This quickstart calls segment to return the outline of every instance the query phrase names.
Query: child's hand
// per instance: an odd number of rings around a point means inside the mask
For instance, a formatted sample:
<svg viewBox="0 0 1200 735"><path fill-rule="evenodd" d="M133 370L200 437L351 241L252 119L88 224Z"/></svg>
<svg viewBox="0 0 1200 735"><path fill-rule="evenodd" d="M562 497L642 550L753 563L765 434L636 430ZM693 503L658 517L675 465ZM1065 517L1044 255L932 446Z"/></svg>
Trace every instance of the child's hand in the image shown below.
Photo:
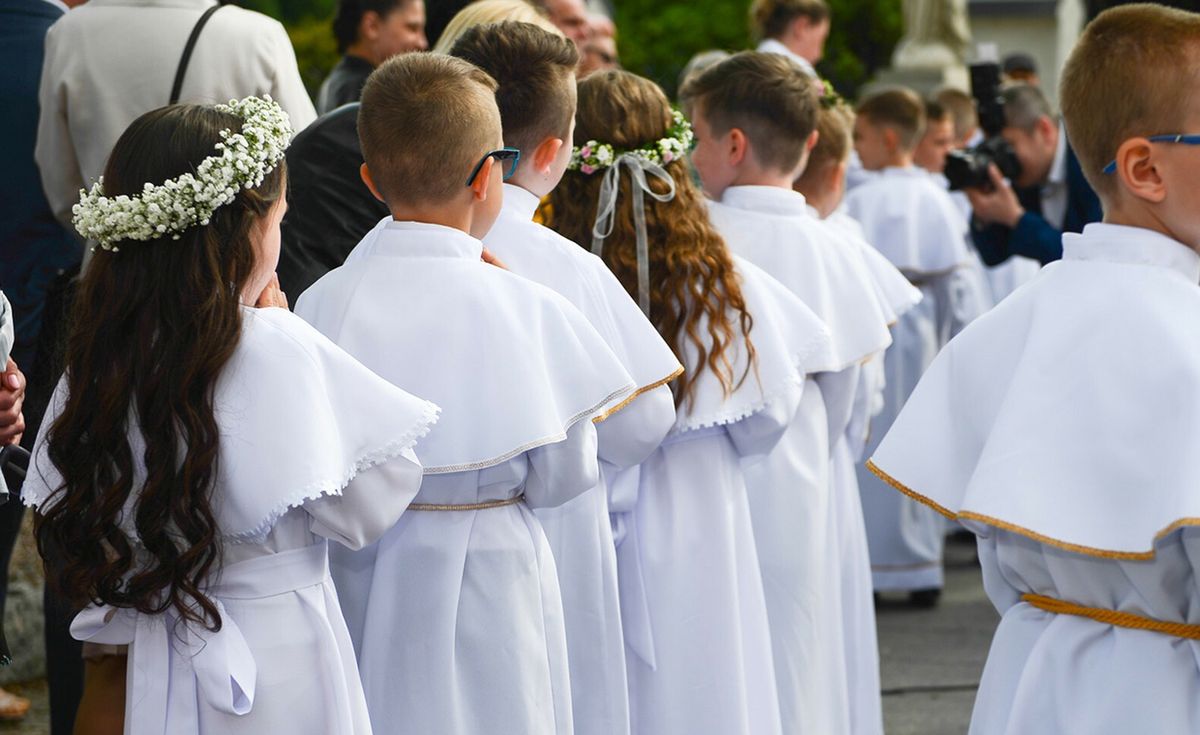
<svg viewBox="0 0 1200 735"><path fill-rule="evenodd" d="M487 249L483 248L481 256L481 260L485 263L505 270L509 270L507 266L498 258Z"/></svg>
<svg viewBox="0 0 1200 735"><path fill-rule="evenodd" d="M16 444L20 442L25 428L22 412L23 402L25 395L26 383L25 378L14 361L10 359L5 370L0 376L0 444Z"/></svg>
<svg viewBox="0 0 1200 735"><path fill-rule="evenodd" d="M269 308L273 307L287 309L289 308L286 294L281 290L277 275L273 275L270 281L259 296L255 304L256 308Z"/></svg>

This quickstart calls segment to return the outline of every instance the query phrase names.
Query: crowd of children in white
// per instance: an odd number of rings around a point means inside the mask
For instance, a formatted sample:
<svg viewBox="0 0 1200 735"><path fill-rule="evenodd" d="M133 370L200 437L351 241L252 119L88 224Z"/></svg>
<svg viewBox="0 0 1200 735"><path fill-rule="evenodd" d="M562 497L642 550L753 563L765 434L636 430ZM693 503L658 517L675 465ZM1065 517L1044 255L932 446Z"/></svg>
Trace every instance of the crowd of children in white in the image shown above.
<svg viewBox="0 0 1200 735"><path fill-rule="evenodd" d="M400 55L378 66L364 87L358 124L364 185L391 210L339 266L298 297L293 314L274 280L286 194L283 155L292 129L269 96L212 107L178 105L146 113L117 142L104 177L75 208L76 223L98 244L84 277L65 374L40 432L24 493L87 606L71 628L98 655L124 656L126 732L472 735L874 735L883 731L872 589L937 589L946 515L977 533L986 589L1003 616L977 698L973 733L1199 732L1200 589L1194 578L1200 498L1190 442L1200 435L1200 148L1150 136L1200 132L1200 16L1147 5L1107 11L1089 26L1066 66L1061 94L1066 128L1086 174L1105 202L1106 222L1067 237L1064 257L1011 294L995 292L968 238L968 220L940 177L913 164L925 130L926 105L907 89L876 91L852 109L786 54L749 50L689 71L676 112L655 83L620 70L575 79L575 46L540 26L512 21L467 29L448 53ZM138 273L176 267L183 292L150 292ZM166 319L191 310L237 326L232 333ZM189 340L210 353L156 353ZM99 308L99 299L127 299L127 309ZM99 457L107 466L78 467L76 456Z"/></svg>

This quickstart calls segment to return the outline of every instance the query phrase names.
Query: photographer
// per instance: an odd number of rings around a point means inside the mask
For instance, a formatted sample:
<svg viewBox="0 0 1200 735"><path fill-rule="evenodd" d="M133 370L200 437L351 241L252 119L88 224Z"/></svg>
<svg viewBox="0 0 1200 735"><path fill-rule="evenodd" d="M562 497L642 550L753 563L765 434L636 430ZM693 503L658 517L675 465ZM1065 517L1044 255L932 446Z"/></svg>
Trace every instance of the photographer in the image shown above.
<svg viewBox="0 0 1200 735"><path fill-rule="evenodd" d="M1010 187L994 164L989 167L992 189L966 188L973 210L972 236L983 260L989 265L996 265L1015 255L1023 255L1045 263L1059 259L1062 253L1061 235L1065 231L1080 232L1085 224L1100 221L1102 215L1099 200L1085 179L1077 159L1067 142L1065 134L1042 92L1036 86L1017 84L1003 89L1005 126L1000 134L1012 148L1021 170Z"/></svg>

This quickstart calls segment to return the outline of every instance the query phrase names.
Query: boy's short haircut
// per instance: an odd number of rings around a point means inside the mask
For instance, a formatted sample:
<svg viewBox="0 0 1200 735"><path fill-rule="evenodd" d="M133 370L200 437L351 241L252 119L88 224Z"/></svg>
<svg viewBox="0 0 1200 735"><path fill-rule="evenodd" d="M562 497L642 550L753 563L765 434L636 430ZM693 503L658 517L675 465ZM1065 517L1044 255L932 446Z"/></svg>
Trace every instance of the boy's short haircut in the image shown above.
<svg viewBox="0 0 1200 735"><path fill-rule="evenodd" d="M825 0L753 0L750 11L752 28L759 39L777 39L784 35L792 21L801 17L807 18L813 25L830 19L830 10Z"/></svg>
<svg viewBox="0 0 1200 735"><path fill-rule="evenodd" d="M1103 12L1087 26L1068 59L1061 78L1059 98L1069 138L1088 181L1100 195L1115 193L1118 177L1104 175L1101 170L1113 159L1122 143L1130 137L1198 132L1184 129L1194 105L1190 104L1200 79L1200 14L1149 4L1119 6Z"/></svg>
<svg viewBox="0 0 1200 735"><path fill-rule="evenodd" d="M954 122L955 137L961 140L970 132L976 129L979 124L977 111L974 100L967 92L951 87L940 89L933 98L950 113Z"/></svg>
<svg viewBox="0 0 1200 735"><path fill-rule="evenodd" d="M1043 91L1037 86L1022 82L1017 82L1005 86L1001 92L1004 103L1005 122L1007 126L1027 131L1032 131L1040 119L1046 117L1053 120L1055 116L1052 106Z"/></svg>
<svg viewBox="0 0 1200 735"><path fill-rule="evenodd" d="M935 99L927 98L923 100L927 128L931 122L940 122L948 120L952 121L950 113L943 105Z"/></svg>
<svg viewBox="0 0 1200 735"><path fill-rule="evenodd" d="M692 77L681 91L681 96L693 115L702 115L715 135L723 135L733 128L740 129L750 141L752 154L761 166L785 172L795 170L804 155L807 139L815 128L819 99L814 79L792 60L782 55L744 50Z"/></svg>
<svg viewBox="0 0 1200 735"><path fill-rule="evenodd" d="M855 113L873 125L890 128L896 132L900 147L910 153L922 139L926 123L924 102L916 93L906 88L892 88L870 94L859 103Z"/></svg>
<svg viewBox="0 0 1200 735"><path fill-rule="evenodd" d="M363 155L374 181L387 203L434 203L448 200L466 188L466 179L480 158L495 147L501 136L501 123L494 99L497 84L485 72L463 60L439 54L396 55L378 67L364 86L358 120L358 132Z"/></svg>
<svg viewBox="0 0 1200 735"><path fill-rule="evenodd" d="M575 115L576 97L574 72L580 59L576 45L565 37L551 33L529 23L509 21L473 27L464 32L451 49L451 55L471 62L489 74L499 85L496 98L502 121L505 144L519 149L528 156L545 138L558 137L570 146L570 124Z"/></svg>
<svg viewBox="0 0 1200 735"><path fill-rule="evenodd" d="M819 135L817 142L810 154L808 165L797 181L805 191L815 191L825 184L824 178L830 167L847 161L853 146L852 138L854 122L854 111L842 101L828 106L823 106L818 113L816 129Z"/></svg>

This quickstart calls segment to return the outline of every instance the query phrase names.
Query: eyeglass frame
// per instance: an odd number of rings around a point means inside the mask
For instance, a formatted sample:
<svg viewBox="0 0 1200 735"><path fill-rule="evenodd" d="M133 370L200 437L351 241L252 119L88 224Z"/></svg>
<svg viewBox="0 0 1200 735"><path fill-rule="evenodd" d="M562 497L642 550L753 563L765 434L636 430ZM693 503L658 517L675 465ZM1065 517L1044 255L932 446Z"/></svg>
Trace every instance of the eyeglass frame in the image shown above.
<svg viewBox="0 0 1200 735"><path fill-rule="evenodd" d="M473 186L472 185L487 160L494 158L498 161L502 161L511 159L512 163L510 168L503 173L503 181L507 181L516 171L520 161L521 153L519 149L511 147L504 147L489 152L483 155L475 166L466 182L467 187Z"/></svg>
<svg viewBox="0 0 1200 735"><path fill-rule="evenodd" d="M1193 146L1200 145L1200 134L1163 134L1146 137L1149 142L1156 143L1162 142L1175 143ZM1106 175L1110 175L1116 172L1118 162L1114 159L1102 169L1102 173Z"/></svg>

